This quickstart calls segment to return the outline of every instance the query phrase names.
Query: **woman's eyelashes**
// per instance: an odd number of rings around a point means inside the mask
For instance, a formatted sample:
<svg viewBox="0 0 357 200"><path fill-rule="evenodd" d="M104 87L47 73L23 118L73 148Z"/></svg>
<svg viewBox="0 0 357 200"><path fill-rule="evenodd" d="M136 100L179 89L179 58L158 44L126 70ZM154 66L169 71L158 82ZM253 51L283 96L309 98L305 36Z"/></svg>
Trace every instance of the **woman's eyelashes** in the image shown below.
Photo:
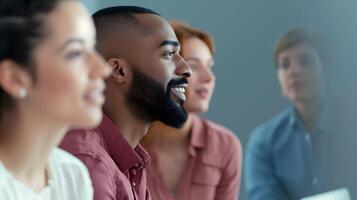
<svg viewBox="0 0 357 200"><path fill-rule="evenodd" d="M75 49L77 50L70 50L65 54L65 58L68 60L73 60L79 58L84 55L84 51L80 49Z"/></svg>

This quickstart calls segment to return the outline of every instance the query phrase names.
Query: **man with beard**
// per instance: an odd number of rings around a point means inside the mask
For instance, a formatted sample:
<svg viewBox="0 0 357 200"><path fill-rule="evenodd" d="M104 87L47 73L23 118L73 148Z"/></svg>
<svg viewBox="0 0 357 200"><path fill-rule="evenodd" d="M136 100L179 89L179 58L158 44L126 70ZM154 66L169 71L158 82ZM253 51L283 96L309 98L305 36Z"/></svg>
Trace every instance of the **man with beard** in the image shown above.
<svg viewBox="0 0 357 200"><path fill-rule="evenodd" d="M105 93L106 101L103 108L104 115L102 122L98 128L89 130L77 129L69 132L61 145L62 148L72 153L84 162L88 168L91 176L94 188L94 199L98 200L121 199L135 199L139 200L150 199L149 193L146 186L146 174L145 169L151 159L139 143L140 139L144 136L151 122L158 120L174 127L179 127L187 120L187 114L182 105L186 98L184 93L187 86L187 78L191 75L191 70L179 54L180 46L169 23L154 11L140 7L128 6L120 6L102 9L96 12L93 16L97 30L98 50L104 57L112 70L111 76L106 80L107 88ZM95 92L83 97L92 98L98 96Z"/></svg>

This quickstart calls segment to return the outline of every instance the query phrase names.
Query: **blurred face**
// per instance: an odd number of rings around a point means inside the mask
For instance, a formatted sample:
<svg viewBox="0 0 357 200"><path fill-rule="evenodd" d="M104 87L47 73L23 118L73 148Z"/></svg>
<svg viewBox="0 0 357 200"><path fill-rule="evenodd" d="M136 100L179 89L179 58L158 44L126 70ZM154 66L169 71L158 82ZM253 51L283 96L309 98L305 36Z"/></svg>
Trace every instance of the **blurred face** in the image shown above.
<svg viewBox="0 0 357 200"><path fill-rule="evenodd" d="M135 49L135 59L131 60L133 71L132 83L128 93L127 102L138 115L143 118L151 121L158 120L170 126L178 128L187 120L187 114L182 104L186 101L185 91L188 82L187 79L191 74L191 70L179 54L180 46L174 33L169 23L161 17L150 14L146 14L137 16L140 21L151 33L143 38L136 44L138 48ZM140 59L136 58L139 54ZM136 45L134 43L132 47Z"/></svg>
<svg viewBox="0 0 357 200"><path fill-rule="evenodd" d="M278 77L283 93L289 100L295 104L301 101L310 101L317 97L317 95L321 94L322 86L322 64L318 54L310 45L303 43L288 49L279 53L277 57L278 69L277 68Z"/></svg>
<svg viewBox="0 0 357 200"><path fill-rule="evenodd" d="M78 1L61 1L53 11L46 16L45 27L47 34L41 43L36 48L33 55L35 63L36 75L36 81L28 88L28 96L24 101L26 107L34 112L39 113L47 120L53 120L54 123L63 125L84 127L97 125L100 121L102 116L101 107L104 101L103 91L105 87L102 79L109 74L109 70L102 59L94 49L95 41L95 30L91 19L84 7Z"/></svg>
<svg viewBox="0 0 357 200"><path fill-rule="evenodd" d="M192 74L189 80L189 86L186 93L188 97L185 103L185 107L188 112L198 113L207 111L209 107L210 99L211 99L215 84L215 77L212 70L214 63L213 57L210 51L208 46L200 39L196 37L192 37L183 41L182 54L187 63L192 69Z"/></svg>

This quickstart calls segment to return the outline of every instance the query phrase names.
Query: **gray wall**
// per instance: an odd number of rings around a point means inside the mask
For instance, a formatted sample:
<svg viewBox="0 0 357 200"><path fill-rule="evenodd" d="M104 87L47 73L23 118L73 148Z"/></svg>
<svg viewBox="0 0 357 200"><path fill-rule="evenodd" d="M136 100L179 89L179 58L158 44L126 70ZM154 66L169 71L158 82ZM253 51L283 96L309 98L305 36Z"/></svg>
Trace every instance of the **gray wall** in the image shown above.
<svg viewBox="0 0 357 200"><path fill-rule="evenodd" d="M98 10L99 6L98 8L98 1L96 0L81 0L81 2L83 2L89 11L91 13L96 12L94 11Z"/></svg>
<svg viewBox="0 0 357 200"><path fill-rule="evenodd" d="M204 29L213 35L215 39L217 52L216 57L216 64L214 70L217 80L216 88L209 113L204 114L210 119L220 123L234 131L245 146L251 131L254 127L267 120L288 105L287 101L281 97L281 93L276 77L275 69L272 58L272 49L277 38L289 29L296 27L305 27L326 33L338 46L349 45L353 36L351 30L355 30L356 24L353 19L357 19L354 9L357 4L352 1L336 0L272 0L268 1L256 0L228 0L224 1L210 0L181 0L177 1L159 0L148 1L130 0L115 1L103 0L86 0L85 3L93 10L113 5L137 5L150 8L158 12L168 19L178 19L186 21L196 27ZM342 79L336 78L331 78L331 85L337 89L340 96L353 91L354 75L351 71L347 73L339 67L330 70L339 77L344 76L351 82L344 85ZM340 54L354 57L352 50ZM351 66L345 63L343 67ZM353 67L347 68L352 71Z"/></svg>

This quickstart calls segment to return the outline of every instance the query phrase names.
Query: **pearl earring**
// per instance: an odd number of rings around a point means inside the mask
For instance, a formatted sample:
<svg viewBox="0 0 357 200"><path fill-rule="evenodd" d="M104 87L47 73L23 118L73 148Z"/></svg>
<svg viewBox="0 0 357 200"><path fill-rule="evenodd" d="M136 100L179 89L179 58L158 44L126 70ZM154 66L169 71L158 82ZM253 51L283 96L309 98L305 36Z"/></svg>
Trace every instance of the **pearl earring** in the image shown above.
<svg viewBox="0 0 357 200"><path fill-rule="evenodd" d="M26 98L27 96L27 90L25 88L21 88L18 93L18 97L22 99Z"/></svg>

